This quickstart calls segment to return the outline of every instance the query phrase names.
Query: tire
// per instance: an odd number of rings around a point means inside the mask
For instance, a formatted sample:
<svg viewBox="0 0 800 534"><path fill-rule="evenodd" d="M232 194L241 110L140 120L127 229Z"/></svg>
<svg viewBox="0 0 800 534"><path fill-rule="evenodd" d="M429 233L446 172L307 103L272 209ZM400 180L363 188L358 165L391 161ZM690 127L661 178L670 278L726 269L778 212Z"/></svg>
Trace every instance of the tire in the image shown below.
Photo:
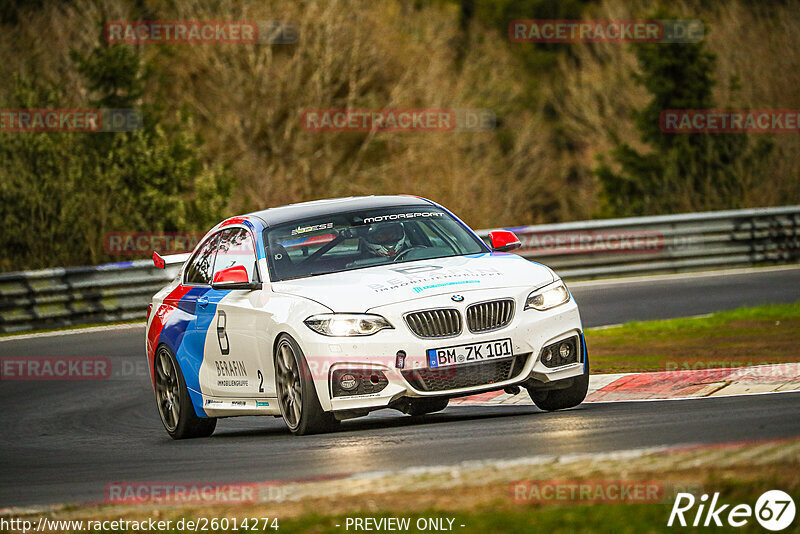
<svg viewBox="0 0 800 534"><path fill-rule="evenodd" d="M419 416L444 410L449 405L449 398L435 398L429 399L425 399L410 399L409 407L406 412L408 415L415 416Z"/></svg>
<svg viewBox="0 0 800 534"><path fill-rule="evenodd" d="M335 427L338 422L332 412L325 412L320 404L313 381L313 377L301 348L293 338L286 334L281 334L276 345L275 360L276 381L278 396L278 403L284 420L292 433L296 435L306 435L326 432Z"/></svg>
<svg viewBox="0 0 800 534"><path fill-rule="evenodd" d="M164 345L160 345L157 350L154 360L155 394L157 406L163 425L170 436L175 440L193 438L208 437L213 434L217 422L216 418L202 418L197 416L188 391L182 372L172 351Z"/></svg>
<svg viewBox="0 0 800 534"><path fill-rule="evenodd" d="M536 406L545 411L553 411L571 408L580 405L587 395L589 382L589 367L588 356L584 356L587 358L585 371L582 375L572 378L572 383L569 387L562 389L557 389L543 390L531 387L527 388L530 396Z"/></svg>

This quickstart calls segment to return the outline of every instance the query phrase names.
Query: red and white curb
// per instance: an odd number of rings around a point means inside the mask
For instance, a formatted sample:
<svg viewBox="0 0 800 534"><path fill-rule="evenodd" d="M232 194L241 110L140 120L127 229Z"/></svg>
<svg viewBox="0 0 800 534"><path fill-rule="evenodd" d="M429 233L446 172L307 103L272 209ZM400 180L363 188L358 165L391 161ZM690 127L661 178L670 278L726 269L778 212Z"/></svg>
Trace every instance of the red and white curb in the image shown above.
<svg viewBox="0 0 800 534"><path fill-rule="evenodd" d="M700 398L794 391L800 391L800 363L786 363L737 368L707 369L654 372L590 375L589 391L584 402ZM504 392L491 392L452 400L450 405L533 405L529 395L525 390L514 396Z"/></svg>

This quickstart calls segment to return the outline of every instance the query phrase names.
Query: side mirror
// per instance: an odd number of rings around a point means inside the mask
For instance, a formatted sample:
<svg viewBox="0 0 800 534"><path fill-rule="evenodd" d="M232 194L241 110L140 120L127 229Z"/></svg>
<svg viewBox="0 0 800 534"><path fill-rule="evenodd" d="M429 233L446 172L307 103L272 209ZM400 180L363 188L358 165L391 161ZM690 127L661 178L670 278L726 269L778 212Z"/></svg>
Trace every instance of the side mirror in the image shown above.
<svg viewBox="0 0 800 534"><path fill-rule="evenodd" d="M214 275L213 280L211 285L213 289L222 290L245 289L250 290L261 289L262 286L260 282L250 282L247 271L244 266L239 265L218 271Z"/></svg>
<svg viewBox="0 0 800 534"><path fill-rule="evenodd" d="M155 267L162 269L165 269L166 265L166 263L164 259L158 252L154 251L152 256Z"/></svg>
<svg viewBox="0 0 800 534"><path fill-rule="evenodd" d="M489 238L491 247L494 251L505 252L513 250L521 247L521 243L518 237L513 232L505 230L497 230L489 233Z"/></svg>

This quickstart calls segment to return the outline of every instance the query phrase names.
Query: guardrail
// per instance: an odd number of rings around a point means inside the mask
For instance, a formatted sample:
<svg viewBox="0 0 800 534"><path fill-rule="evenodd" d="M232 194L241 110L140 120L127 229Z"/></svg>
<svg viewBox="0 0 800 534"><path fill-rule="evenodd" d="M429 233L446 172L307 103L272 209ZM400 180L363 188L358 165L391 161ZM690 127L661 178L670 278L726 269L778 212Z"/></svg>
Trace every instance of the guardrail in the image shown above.
<svg viewBox="0 0 800 534"><path fill-rule="evenodd" d="M180 266L171 266L166 269L156 269L151 260L139 260L130 262L89 267L61 268L0 274L0 332L4 333L81 324L123 321L144 318L151 297L178 273Z"/></svg>
<svg viewBox="0 0 800 534"><path fill-rule="evenodd" d="M523 245L516 253L554 268L564 279L587 279L605 277L787 263L800 262L800 206L782 207L587 221L509 228L517 234ZM490 230L478 232L485 240Z"/></svg>
<svg viewBox="0 0 800 534"><path fill-rule="evenodd" d="M523 247L515 252L527 258L551 266L566 280L774 264L800 262L800 206L784 207L575 222L510 228L520 237ZM176 275L180 267L171 266L164 270L154 268L151 259L91 267L61 268L0 274L0 332L12 332L89 323L100 323L144 318L151 296ZM489 230L477 232L482 238L487 239Z"/></svg>

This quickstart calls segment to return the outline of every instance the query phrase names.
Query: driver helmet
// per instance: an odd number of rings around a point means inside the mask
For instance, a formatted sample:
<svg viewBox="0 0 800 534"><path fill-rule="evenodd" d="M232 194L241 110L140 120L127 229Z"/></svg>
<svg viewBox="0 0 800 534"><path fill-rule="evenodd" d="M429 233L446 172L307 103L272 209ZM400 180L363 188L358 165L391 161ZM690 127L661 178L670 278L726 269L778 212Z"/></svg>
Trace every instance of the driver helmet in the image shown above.
<svg viewBox="0 0 800 534"><path fill-rule="evenodd" d="M401 223L391 222L384 223L376 223L370 226L364 238L367 250L374 256L393 258L406 248L408 247L408 243L404 228Z"/></svg>

